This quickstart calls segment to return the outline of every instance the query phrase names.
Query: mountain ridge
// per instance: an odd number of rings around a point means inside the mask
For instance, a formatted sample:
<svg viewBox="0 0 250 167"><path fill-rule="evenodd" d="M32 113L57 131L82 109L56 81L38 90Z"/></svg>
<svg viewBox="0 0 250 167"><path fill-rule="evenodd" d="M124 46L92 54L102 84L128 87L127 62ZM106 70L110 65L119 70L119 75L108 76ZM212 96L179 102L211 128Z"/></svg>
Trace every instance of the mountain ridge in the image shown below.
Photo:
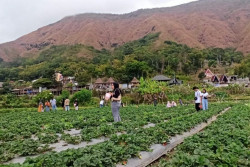
<svg viewBox="0 0 250 167"><path fill-rule="evenodd" d="M31 56L47 47L54 45L71 44L80 44L89 45L99 49L105 48L111 49L130 41L136 40L150 33L161 32L159 41L171 40L179 43L186 44L191 47L205 48L212 47L227 48L229 47L236 48L246 54L250 53L250 0L201 0L173 7L149 9L142 9L126 14L96 14L90 13L68 16L54 23L48 25L21 37L14 41L2 44L0 44L0 57L5 61L11 61L17 57Z"/></svg>

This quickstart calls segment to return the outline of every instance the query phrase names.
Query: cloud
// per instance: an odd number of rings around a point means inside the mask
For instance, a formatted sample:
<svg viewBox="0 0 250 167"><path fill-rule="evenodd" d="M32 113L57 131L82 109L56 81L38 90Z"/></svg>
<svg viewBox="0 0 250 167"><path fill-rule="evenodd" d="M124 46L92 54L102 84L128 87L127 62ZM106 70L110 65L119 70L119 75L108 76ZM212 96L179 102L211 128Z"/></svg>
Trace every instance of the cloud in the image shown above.
<svg viewBox="0 0 250 167"><path fill-rule="evenodd" d="M195 0L134 0L0 0L0 18L1 22L0 27L0 43L14 40L21 36L34 31L39 28L55 22L67 16L72 15L83 13L109 13L120 14L127 13L143 8L168 7L190 2Z"/></svg>

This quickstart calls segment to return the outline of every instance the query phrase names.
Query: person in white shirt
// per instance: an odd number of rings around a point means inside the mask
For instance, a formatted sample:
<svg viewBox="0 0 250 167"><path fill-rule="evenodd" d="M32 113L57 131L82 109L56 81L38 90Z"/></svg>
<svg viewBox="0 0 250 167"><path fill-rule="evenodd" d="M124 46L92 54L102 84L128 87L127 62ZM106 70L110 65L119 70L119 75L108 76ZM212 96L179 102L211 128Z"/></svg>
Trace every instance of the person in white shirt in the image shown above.
<svg viewBox="0 0 250 167"><path fill-rule="evenodd" d="M51 101L50 99L50 103L52 107L52 109L54 112L57 108L56 105L56 99L54 97Z"/></svg>
<svg viewBox="0 0 250 167"><path fill-rule="evenodd" d="M104 107L104 100L103 98L100 102L100 108Z"/></svg>
<svg viewBox="0 0 250 167"><path fill-rule="evenodd" d="M193 87L193 89L195 92L195 99L194 97L195 103L195 108L198 112L201 108L200 107L201 104L202 106L201 96L201 92L198 87Z"/></svg>
<svg viewBox="0 0 250 167"><path fill-rule="evenodd" d="M207 89L203 89L201 96L202 96L202 106L203 110L208 110L208 94L206 90Z"/></svg>

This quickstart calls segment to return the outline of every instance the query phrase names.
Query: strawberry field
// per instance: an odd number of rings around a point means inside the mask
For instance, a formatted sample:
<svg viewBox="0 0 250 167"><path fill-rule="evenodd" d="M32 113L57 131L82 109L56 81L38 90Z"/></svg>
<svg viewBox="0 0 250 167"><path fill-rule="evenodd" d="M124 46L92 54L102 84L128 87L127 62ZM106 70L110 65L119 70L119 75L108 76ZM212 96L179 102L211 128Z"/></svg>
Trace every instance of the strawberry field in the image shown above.
<svg viewBox="0 0 250 167"><path fill-rule="evenodd" d="M38 113L30 109L22 109L0 110L0 163L6 166L111 166L115 166L120 163L126 164L127 160L134 157L141 158L140 151L151 151L150 146L154 144L158 144L167 145L170 138L178 134L188 131L200 123L205 122L214 115L216 115L226 108L231 104L213 104L207 112L196 112L192 106L177 107L168 109L164 106L159 106L156 108L152 106L126 107L121 109L122 122L118 123L114 123L110 108L97 109L97 108L66 112L62 111ZM238 128L243 131L234 135L239 136L245 134L242 138L246 141L248 135L249 137L249 109L247 105L246 108L235 107L229 112L220 117L221 125L225 119L225 124L221 127L227 127L227 119L235 117L237 112L240 118L244 117L242 122L236 121ZM196 149L196 144L198 143L205 148L209 146L202 145L203 139L211 138L208 131L206 135L198 139L189 145L181 145L181 149L185 150L194 149L197 154L206 152L206 150ZM69 149L62 151L56 151L53 146L58 142L63 142L63 146L71 145L80 146L76 149ZM12 159L28 156L24 162L19 164L10 163ZM81 143L91 143L95 139L106 139L101 140L97 143L81 147ZM173 159L170 165L180 166L173 162L177 161L183 162L183 159ZM222 129L216 133L224 135L224 130L226 134L226 128ZM191 152L182 152L180 156L186 155L186 159ZM249 156L249 151L245 150L244 155ZM249 144L246 142L244 147L249 148ZM37 155L34 157L28 157L32 155ZM71 133L75 130L75 134ZM160 164L167 164L163 162Z"/></svg>
<svg viewBox="0 0 250 167"><path fill-rule="evenodd" d="M175 151L167 156L167 158L162 158L158 164L153 166L165 167L166 166L176 167L197 166L219 166L223 167L232 166L250 166L250 160L249 162L250 152L250 106L246 105L236 105L230 110L226 113L218 118L219 119L204 130L204 131L186 139L183 144L179 145Z"/></svg>

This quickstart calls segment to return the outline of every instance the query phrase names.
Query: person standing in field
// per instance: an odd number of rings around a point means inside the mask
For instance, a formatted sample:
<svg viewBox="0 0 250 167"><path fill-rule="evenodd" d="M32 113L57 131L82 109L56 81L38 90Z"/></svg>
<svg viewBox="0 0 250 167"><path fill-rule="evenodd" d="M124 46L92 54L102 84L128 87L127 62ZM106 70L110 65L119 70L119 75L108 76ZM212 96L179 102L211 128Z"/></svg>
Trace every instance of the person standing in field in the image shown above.
<svg viewBox="0 0 250 167"><path fill-rule="evenodd" d="M207 89L203 89L201 96L202 96L202 106L203 110L208 110L208 94L206 90Z"/></svg>
<svg viewBox="0 0 250 167"><path fill-rule="evenodd" d="M121 90L119 88L119 84L115 82L115 83L112 84L113 93L111 93L111 107L114 120L114 122L120 122L121 120L120 114L119 111L121 104Z"/></svg>
<svg viewBox="0 0 250 167"><path fill-rule="evenodd" d="M45 103L45 108L46 112L49 112L50 110L51 105L49 101L47 99Z"/></svg>
<svg viewBox="0 0 250 167"><path fill-rule="evenodd" d="M56 106L56 99L54 98L51 100L50 101L52 108L52 110L55 111L57 107Z"/></svg>
<svg viewBox="0 0 250 167"><path fill-rule="evenodd" d="M78 111L78 101L79 100L75 99L74 104L75 110Z"/></svg>
<svg viewBox="0 0 250 167"><path fill-rule="evenodd" d="M158 97L154 96L154 105L156 108L158 101L157 103L157 98Z"/></svg>
<svg viewBox="0 0 250 167"><path fill-rule="evenodd" d="M104 100L103 98L100 102L100 108L104 107Z"/></svg>
<svg viewBox="0 0 250 167"><path fill-rule="evenodd" d="M43 110L43 105L42 101L40 101L38 107L38 112L42 112Z"/></svg>
<svg viewBox="0 0 250 167"><path fill-rule="evenodd" d="M61 107L62 105L63 110L65 110L65 104L64 106L65 101L64 97L61 102Z"/></svg>
<svg viewBox="0 0 250 167"><path fill-rule="evenodd" d="M70 100L67 98L65 101L64 105L65 107L65 111L69 111L70 109L69 104L70 106Z"/></svg>
<svg viewBox="0 0 250 167"><path fill-rule="evenodd" d="M202 99L201 94L202 96L201 92L198 87L194 86L196 87L193 87L193 89L195 93L195 98L194 96L195 104L195 109L198 111L200 111L201 107L200 109L200 105L202 105L201 97Z"/></svg>

